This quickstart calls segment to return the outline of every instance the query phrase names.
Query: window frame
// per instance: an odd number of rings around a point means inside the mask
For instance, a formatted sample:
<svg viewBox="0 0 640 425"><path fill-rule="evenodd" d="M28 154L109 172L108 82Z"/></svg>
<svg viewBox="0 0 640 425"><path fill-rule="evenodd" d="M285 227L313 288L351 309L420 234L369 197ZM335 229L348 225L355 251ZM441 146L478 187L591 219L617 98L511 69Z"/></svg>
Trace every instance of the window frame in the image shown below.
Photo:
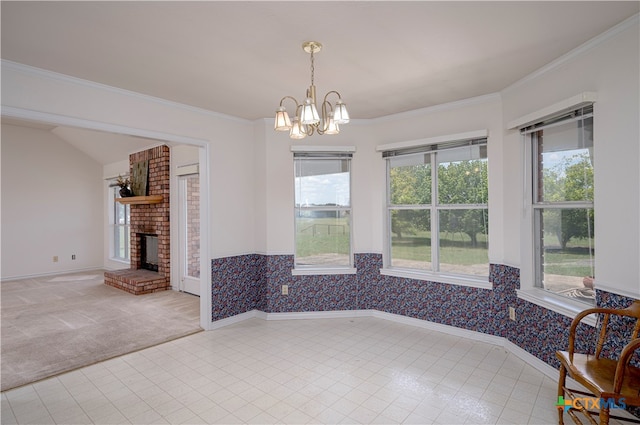
<svg viewBox="0 0 640 425"><path fill-rule="evenodd" d="M489 201L485 204L440 204L438 199L437 178L432 178L431 204L427 205L411 206L406 205L398 207L390 203L390 164L386 159L386 193L384 209L385 224L383 256L383 267L380 272L384 275L480 288L491 290L492 286L489 280L489 271L490 261L487 257L487 275L483 276L399 267L391 265L391 211L395 209L418 209L431 211L431 232L437 232L439 228L439 210L472 210L480 208L489 212ZM455 134L378 146L376 150L384 154L396 150L404 150L408 153L412 151L426 153L433 149L437 149L437 145L452 146L482 139L481 145L487 149L487 161L488 159L488 130L477 130L471 132ZM431 249L436 251L430 260L439 261L440 247L432 245ZM438 161L434 159L432 163L432 176L437 173Z"/></svg>
<svg viewBox="0 0 640 425"><path fill-rule="evenodd" d="M532 202L533 198L532 165L532 152L524 134L518 135L522 164L522 201L520 224L520 243L521 261L519 265L514 265L520 269L520 288L515 290L518 298L570 318L584 310L586 304L536 287L533 279L534 271L534 253L533 245L534 235ZM597 115L597 92L583 92L553 104L510 121L507 126L507 130L519 130L548 119L588 105L594 105L594 116ZM594 317L586 318L584 322L592 326L597 325Z"/></svg>
<svg viewBox="0 0 640 425"><path fill-rule="evenodd" d="M130 213L130 204L120 204L117 200L120 196L118 187L115 179L109 181L108 187L109 191L109 232L110 247L109 260L123 263L130 264L130 236L131 232ZM115 236L120 228L124 228L129 237L124 239L126 257L121 257L118 254L121 246L116 243L120 239ZM117 222L118 212L118 207L123 207L125 215L125 222L127 217L129 218L127 223L121 224Z"/></svg>
<svg viewBox="0 0 640 425"><path fill-rule="evenodd" d="M542 260L544 248L542 238L542 213L546 210L572 210L576 209L587 210L594 210L594 201L583 200L577 201L553 201L540 199L540 189L539 184L543 171L540 167L540 156L544 153L539 151L539 139L541 132L544 138L544 129L556 126L568 124L572 122L583 122L591 118L591 131L593 131L593 115L592 105L585 105L575 110L568 115L565 113L535 125L529 131L525 128L521 129L525 138L526 147L530 152L531 170L530 174L531 184L531 194L529 198L531 203L531 216L533 232L532 238L533 246L533 284L535 288L563 298L571 299L570 297L557 293L545 288L543 284L544 266ZM575 299L587 308L595 306L595 297L592 303ZM591 229L592 237L594 237L593 230ZM591 149L595 148L592 144Z"/></svg>
<svg viewBox="0 0 640 425"><path fill-rule="evenodd" d="M292 275L321 275L344 274L355 274L353 243L353 203L352 199L353 179L353 153L356 151L354 146L335 147L313 146L292 146L291 150L293 154L293 181L294 185L293 208L293 226L294 232L293 236L294 248ZM302 210L309 211L329 211L344 212L348 214L349 228L349 252L348 257L349 261L349 265L329 264L323 265L317 264L307 265L297 264L297 248L298 244L297 235L297 214L301 209L296 203L295 183L297 178L297 170L296 161L302 159L316 159L329 160L333 159L344 160L348 160L349 166L349 206L313 206L303 207Z"/></svg>

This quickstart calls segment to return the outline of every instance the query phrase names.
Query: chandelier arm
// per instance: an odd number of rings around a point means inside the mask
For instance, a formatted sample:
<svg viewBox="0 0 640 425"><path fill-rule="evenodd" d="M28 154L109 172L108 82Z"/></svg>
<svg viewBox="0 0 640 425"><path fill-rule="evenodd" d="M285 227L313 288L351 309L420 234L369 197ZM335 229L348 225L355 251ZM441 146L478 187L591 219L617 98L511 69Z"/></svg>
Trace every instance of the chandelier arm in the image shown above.
<svg viewBox="0 0 640 425"><path fill-rule="evenodd" d="M324 97L324 102L327 102L327 98L328 98L330 94L335 94L337 95L339 100L342 100L340 93L334 90L333 91L329 91Z"/></svg>
<svg viewBox="0 0 640 425"><path fill-rule="evenodd" d="M280 106L283 106L283 102L287 99L290 99L295 103L296 107L296 115L297 113L298 108L300 105L296 99L294 97L290 96L286 96L282 98L280 102Z"/></svg>
<svg viewBox="0 0 640 425"><path fill-rule="evenodd" d="M332 115L333 111L333 107L330 102L327 101L325 95L325 99L322 104L322 129L318 124L318 128L317 131L319 135L323 135L324 133L328 128L329 124L329 118L331 113ZM328 106L328 111L327 109Z"/></svg>

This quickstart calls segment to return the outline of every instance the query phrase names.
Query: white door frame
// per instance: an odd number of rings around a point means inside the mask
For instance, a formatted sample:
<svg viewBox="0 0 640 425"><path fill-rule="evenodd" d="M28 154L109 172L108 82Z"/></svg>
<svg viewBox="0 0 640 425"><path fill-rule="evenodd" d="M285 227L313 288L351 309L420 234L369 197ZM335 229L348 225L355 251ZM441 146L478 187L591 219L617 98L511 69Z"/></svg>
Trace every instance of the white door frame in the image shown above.
<svg viewBox="0 0 640 425"><path fill-rule="evenodd" d="M199 181L199 174L195 172L188 174L176 174L177 181L178 209L178 224L177 228L178 250L178 261L172 264L178 264L178 290L200 296L199 278L195 278L189 275L187 262L190 252L188 248L189 241L188 240L189 233L187 227L189 217L188 212L187 198L188 194L187 183L188 179L196 177Z"/></svg>

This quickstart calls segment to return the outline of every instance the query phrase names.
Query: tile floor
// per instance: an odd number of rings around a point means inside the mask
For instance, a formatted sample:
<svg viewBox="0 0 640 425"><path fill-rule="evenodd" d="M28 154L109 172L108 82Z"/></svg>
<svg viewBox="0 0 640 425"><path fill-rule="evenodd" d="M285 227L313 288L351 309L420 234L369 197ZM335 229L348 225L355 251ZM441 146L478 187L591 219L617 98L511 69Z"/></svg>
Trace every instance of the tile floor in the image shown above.
<svg viewBox="0 0 640 425"><path fill-rule="evenodd" d="M280 321L249 320L216 330L192 335L2 393L1 424L239 424L304 423L427 424L556 424L556 382L503 349L489 344L376 318L342 318Z"/></svg>

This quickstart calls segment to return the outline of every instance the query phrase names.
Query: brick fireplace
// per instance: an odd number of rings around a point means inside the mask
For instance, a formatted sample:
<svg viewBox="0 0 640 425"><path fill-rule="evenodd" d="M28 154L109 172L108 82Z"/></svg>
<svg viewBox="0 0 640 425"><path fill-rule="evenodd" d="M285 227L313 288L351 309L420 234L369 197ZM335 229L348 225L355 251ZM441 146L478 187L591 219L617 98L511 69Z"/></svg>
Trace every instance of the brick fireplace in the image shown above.
<svg viewBox="0 0 640 425"><path fill-rule="evenodd" d="M105 272L105 284L124 290L135 295L139 295L171 289L170 278L170 153L168 146L163 145L148 150L131 154L129 158L130 168L130 174L133 175L133 169L136 164L143 161L148 161L147 196L143 197L136 193L134 198L125 198L130 204L130 268ZM148 235L157 236L157 271L150 270L143 268L142 253L143 237ZM160 201L158 195L162 197Z"/></svg>

